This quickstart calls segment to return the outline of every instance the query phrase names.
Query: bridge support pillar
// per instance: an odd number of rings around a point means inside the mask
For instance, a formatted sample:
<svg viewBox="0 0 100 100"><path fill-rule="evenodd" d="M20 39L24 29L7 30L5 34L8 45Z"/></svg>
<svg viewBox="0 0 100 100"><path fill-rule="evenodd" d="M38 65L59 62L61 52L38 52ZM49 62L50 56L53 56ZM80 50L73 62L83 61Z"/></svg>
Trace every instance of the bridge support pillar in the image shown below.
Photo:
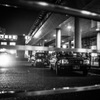
<svg viewBox="0 0 100 100"><path fill-rule="evenodd" d="M61 48L61 28L56 28L56 46L57 48Z"/></svg>
<svg viewBox="0 0 100 100"><path fill-rule="evenodd" d="M75 17L74 25L75 31L75 48L81 48L81 44L82 40L81 42L81 37L80 24L80 19L77 17Z"/></svg>

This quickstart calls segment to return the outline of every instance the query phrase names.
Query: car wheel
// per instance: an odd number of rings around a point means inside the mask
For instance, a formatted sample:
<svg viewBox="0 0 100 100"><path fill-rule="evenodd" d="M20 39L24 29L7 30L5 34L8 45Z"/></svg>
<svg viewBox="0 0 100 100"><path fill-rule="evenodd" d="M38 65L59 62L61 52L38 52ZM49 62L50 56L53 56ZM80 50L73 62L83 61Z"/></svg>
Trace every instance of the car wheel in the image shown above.
<svg viewBox="0 0 100 100"><path fill-rule="evenodd" d="M56 75L61 75L61 71L57 66L56 69Z"/></svg>
<svg viewBox="0 0 100 100"><path fill-rule="evenodd" d="M35 65L31 64L32 67Z"/></svg>
<svg viewBox="0 0 100 100"><path fill-rule="evenodd" d="M50 65L50 70L53 70L53 68L51 64Z"/></svg>

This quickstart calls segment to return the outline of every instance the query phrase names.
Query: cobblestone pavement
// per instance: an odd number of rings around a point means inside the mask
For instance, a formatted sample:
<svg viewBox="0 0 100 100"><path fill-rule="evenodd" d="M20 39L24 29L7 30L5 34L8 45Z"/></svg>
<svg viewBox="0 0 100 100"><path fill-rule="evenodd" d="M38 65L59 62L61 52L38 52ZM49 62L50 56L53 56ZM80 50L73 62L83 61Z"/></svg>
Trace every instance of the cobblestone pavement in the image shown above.
<svg viewBox="0 0 100 100"><path fill-rule="evenodd" d="M93 75L89 75L85 77L80 74L76 73L71 73L70 75L58 76L56 75L54 71L52 71L48 68L36 68L29 66L31 65L25 64L28 66L20 66L12 67L0 68L0 88L1 92L3 90L46 90L55 88L68 87L68 86L72 87L77 86L89 85L98 84L100 83L100 76Z"/></svg>

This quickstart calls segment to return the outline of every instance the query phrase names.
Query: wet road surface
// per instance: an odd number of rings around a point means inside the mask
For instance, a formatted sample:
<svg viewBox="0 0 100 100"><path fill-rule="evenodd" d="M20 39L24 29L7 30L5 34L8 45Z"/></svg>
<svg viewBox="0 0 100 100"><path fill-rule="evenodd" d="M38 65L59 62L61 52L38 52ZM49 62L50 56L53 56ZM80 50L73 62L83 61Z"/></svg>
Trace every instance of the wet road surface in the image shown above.
<svg viewBox="0 0 100 100"><path fill-rule="evenodd" d="M20 65L22 66L10 67L6 67L4 68L0 67L0 90L34 90L32 91L37 90L46 90L56 88L68 87L81 86L92 85L96 84L100 84L100 76L97 74L96 74L89 72L90 73L86 76L84 76L80 73L75 73L65 74L61 76L57 76L53 70L52 72L49 68L39 67L33 67L29 65L24 63L26 65L24 66Z"/></svg>

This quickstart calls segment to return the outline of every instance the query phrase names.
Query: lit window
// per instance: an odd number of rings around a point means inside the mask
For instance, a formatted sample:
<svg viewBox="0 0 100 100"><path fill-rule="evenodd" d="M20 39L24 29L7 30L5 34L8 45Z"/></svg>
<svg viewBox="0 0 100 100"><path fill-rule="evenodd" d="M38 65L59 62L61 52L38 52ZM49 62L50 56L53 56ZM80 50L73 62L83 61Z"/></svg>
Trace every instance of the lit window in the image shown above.
<svg viewBox="0 0 100 100"><path fill-rule="evenodd" d="M7 42L1 42L1 45L7 45Z"/></svg>
<svg viewBox="0 0 100 100"><path fill-rule="evenodd" d="M13 39L16 40L17 40L17 35L13 35Z"/></svg>
<svg viewBox="0 0 100 100"><path fill-rule="evenodd" d="M9 35L9 39L12 39L12 35Z"/></svg>
<svg viewBox="0 0 100 100"><path fill-rule="evenodd" d="M0 39L3 39L4 37L4 35L0 35Z"/></svg>
<svg viewBox="0 0 100 100"><path fill-rule="evenodd" d="M8 39L8 35L5 35L5 39Z"/></svg>
<svg viewBox="0 0 100 100"><path fill-rule="evenodd" d="M10 45L16 45L16 43L14 42L10 42L9 46Z"/></svg>

